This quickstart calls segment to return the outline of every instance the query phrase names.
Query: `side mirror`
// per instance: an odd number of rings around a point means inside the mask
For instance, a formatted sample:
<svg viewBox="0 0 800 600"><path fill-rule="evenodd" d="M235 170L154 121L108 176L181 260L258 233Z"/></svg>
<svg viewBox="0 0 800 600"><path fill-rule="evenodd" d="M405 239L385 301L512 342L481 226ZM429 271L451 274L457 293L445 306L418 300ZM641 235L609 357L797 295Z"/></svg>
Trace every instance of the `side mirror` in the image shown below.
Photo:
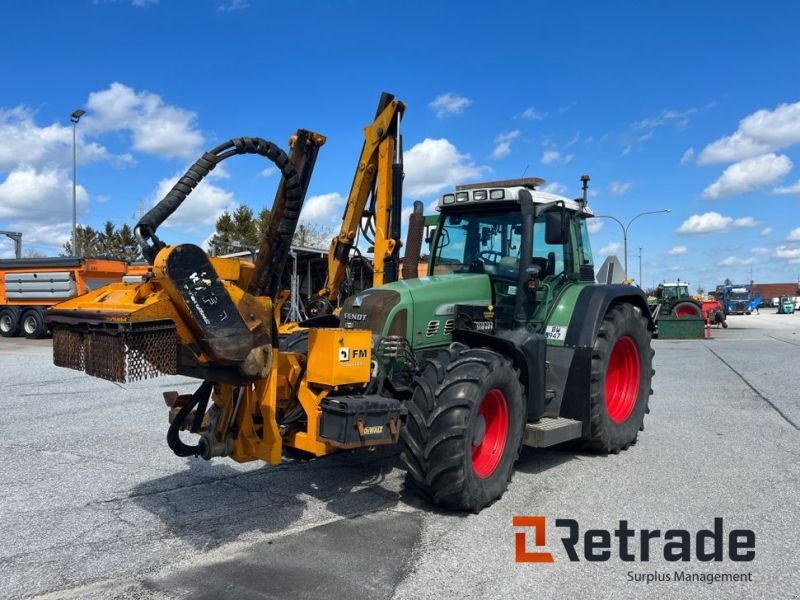
<svg viewBox="0 0 800 600"><path fill-rule="evenodd" d="M545 213L545 242L549 245L563 245L567 243L568 239L567 231L565 224L564 212L561 210Z"/></svg>

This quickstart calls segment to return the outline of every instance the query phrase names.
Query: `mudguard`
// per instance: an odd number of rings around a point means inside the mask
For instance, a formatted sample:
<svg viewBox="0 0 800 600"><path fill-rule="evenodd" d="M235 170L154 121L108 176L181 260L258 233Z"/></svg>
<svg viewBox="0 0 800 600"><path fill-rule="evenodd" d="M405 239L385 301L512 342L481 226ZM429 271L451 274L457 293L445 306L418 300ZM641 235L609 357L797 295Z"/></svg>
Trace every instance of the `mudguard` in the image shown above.
<svg viewBox="0 0 800 600"><path fill-rule="evenodd" d="M651 332L655 330L655 325L647 305L646 294L639 288L634 286L619 284L593 285L585 287L579 294L570 322L565 340L565 346L578 347L593 347L600 324L612 304L620 302L627 302L639 308L648 321L648 328Z"/></svg>

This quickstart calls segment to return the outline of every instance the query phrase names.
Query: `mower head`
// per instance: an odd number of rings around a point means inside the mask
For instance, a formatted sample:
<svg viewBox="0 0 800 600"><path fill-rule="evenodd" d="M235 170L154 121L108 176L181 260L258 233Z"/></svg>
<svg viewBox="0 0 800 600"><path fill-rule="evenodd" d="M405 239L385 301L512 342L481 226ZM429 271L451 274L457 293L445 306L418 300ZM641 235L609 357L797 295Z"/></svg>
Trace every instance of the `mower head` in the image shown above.
<svg viewBox="0 0 800 600"><path fill-rule="evenodd" d="M270 298L253 296L245 292L254 266L234 259L209 258L198 246L186 244L162 249L156 257L152 277L139 284L115 283L57 305L48 312L47 323L53 331L54 361L56 365L83 371L94 376L118 382L130 382L166 374L183 374L204 379L212 367L223 380L263 377L268 373L271 362L272 308Z"/></svg>

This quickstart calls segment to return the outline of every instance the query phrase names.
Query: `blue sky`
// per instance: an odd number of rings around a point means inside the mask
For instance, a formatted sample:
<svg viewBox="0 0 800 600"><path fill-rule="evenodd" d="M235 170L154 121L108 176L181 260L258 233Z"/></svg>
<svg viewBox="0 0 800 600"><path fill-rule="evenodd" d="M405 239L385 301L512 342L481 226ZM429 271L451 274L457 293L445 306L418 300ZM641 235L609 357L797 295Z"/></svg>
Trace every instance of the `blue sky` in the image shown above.
<svg viewBox="0 0 800 600"><path fill-rule="evenodd" d="M594 211L627 220L643 210L672 208L672 214L641 217L631 228L629 259L636 277L638 247L643 247L643 283L679 278L708 287L726 278L789 282L800 277L800 47L796 30L800 7L796 2L611 2L461 2L457 3L277 2L254 0L130 0L15 3L6 7L0 27L0 229L21 230L26 247L52 254L69 235L71 215L71 133L68 116L76 107L88 110L79 127L79 222L96 226L107 220L132 223L202 151L236 135L260 136L283 144L299 126L328 135L311 185L304 219L336 226L361 146L362 127L370 121L381 90L390 91L409 105L403 127L406 152L406 205L419 198L427 203L461 181L537 175L547 180L553 190L577 196L580 174L591 174ZM227 160L223 171L202 185L161 234L169 242L206 240L220 211L244 202L256 209L270 205L277 180L256 157ZM594 253L621 252L621 231L612 220L593 234ZM12 245L3 241L0 254L9 255Z"/></svg>

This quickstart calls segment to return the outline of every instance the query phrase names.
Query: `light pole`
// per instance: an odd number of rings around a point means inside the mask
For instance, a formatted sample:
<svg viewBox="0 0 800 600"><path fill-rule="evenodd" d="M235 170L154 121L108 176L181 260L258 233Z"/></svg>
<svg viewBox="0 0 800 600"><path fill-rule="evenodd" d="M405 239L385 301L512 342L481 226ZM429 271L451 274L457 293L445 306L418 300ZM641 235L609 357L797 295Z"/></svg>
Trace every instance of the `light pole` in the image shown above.
<svg viewBox="0 0 800 600"><path fill-rule="evenodd" d="M82 109L77 109L70 115L70 120L73 125L73 143L72 147L73 163L72 202L72 248L74 256L78 256L77 241L77 203L76 199L77 157L77 145L76 141L77 131L77 125L80 119L86 112Z"/></svg>
<svg viewBox="0 0 800 600"><path fill-rule="evenodd" d="M643 289L642 270L642 249L643 248L639 247L639 277L638 282L639 286Z"/></svg>
<svg viewBox="0 0 800 600"><path fill-rule="evenodd" d="M671 209L661 209L663 210L649 211L645 211L634 216L626 225L616 217L609 215L596 215L597 218L608 218L617 222L623 230L624 246L624 267L626 279L628 276L628 252L627 248L628 244L628 233L633 222L640 217L648 214L671 213Z"/></svg>

